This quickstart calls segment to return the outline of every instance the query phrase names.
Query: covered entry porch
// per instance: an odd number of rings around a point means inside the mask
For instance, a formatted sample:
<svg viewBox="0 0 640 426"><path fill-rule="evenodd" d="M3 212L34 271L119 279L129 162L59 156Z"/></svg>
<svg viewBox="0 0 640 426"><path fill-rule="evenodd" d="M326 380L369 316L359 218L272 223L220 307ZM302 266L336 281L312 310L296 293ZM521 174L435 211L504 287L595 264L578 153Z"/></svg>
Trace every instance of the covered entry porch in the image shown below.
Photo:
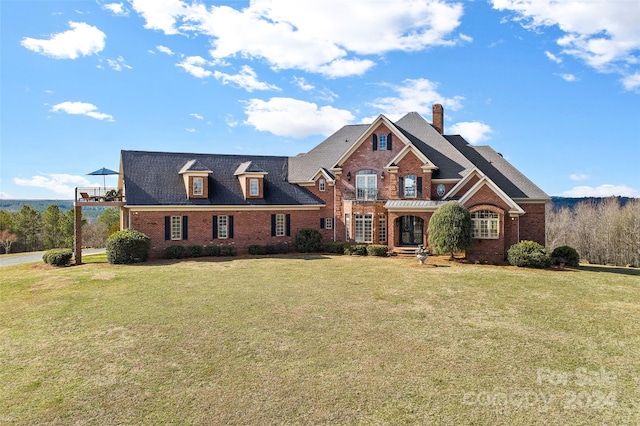
<svg viewBox="0 0 640 426"><path fill-rule="evenodd" d="M420 200L390 200L384 205L388 212L389 220L389 236L388 240L389 250L398 253L403 253L412 254L421 245L428 247L428 224L432 214L444 202L440 201Z"/></svg>

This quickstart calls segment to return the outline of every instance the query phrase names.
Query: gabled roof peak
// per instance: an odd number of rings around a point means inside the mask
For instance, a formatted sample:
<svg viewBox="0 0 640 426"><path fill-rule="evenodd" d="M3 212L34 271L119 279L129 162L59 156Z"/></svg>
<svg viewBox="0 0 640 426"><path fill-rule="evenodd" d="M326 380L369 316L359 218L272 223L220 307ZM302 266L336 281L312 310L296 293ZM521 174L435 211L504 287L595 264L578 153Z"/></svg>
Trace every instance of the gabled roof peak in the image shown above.
<svg viewBox="0 0 640 426"><path fill-rule="evenodd" d="M248 161L241 163L234 173L234 175L238 175L250 173L265 174L267 174L267 172L252 161Z"/></svg>
<svg viewBox="0 0 640 426"><path fill-rule="evenodd" d="M179 174L184 174L190 172L203 172L212 173L212 171L207 167L203 165L196 159L193 159L186 162L179 172Z"/></svg>

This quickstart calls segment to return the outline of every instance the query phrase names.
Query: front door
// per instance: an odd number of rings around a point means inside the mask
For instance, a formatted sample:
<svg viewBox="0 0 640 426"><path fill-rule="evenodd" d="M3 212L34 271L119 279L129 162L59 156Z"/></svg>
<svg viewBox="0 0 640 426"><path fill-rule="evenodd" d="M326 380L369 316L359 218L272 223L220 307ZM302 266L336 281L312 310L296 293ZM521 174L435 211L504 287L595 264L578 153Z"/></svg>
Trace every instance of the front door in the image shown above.
<svg viewBox="0 0 640 426"><path fill-rule="evenodd" d="M400 219L400 245L407 245L411 246L423 244L423 236L424 220L415 216L402 216Z"/></svg>

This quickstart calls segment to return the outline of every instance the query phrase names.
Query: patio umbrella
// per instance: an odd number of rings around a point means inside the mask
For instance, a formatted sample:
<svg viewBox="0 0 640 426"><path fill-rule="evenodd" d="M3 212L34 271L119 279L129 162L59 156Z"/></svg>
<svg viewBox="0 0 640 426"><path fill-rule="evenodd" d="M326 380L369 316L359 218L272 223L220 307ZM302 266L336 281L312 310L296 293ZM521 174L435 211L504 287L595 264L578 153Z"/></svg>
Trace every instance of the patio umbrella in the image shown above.
<svg viewBox="0 0 640 426"><path fill-rule="evenodd" d="M97 170L87 174L90 175L102 175L103 177L103 185L106 189L106 175L117 175L120 173L119 172L108 169L103 167L103 168Z"/></svg>

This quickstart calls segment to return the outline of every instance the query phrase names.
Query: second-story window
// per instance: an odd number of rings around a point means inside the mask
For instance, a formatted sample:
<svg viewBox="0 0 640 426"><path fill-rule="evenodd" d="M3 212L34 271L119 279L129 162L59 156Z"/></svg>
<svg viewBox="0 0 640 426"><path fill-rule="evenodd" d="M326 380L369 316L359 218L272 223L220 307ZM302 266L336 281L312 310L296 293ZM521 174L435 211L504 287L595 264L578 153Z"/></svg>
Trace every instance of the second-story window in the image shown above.
<svg viewBox="0 0 640 426"><path fill-rule="evenodd" d="M404 196L407 197L416 197L416 182L417 180L415 175L406 175L404 179Z"/></svg>
<svg viewBox="0 0 640 426"><path fill-rule="evenodd" d="M319 191L321 192L325 192L326 188L326 180L322 178L320 179L319 180Z"/></svg>
<svg viewBox="0 0 640 426"><path fill-rule="evenodd" d="M202 196L203 194L203 178L201 177L194 177L193 180L193 195L196 196Z"/></svg>
<svg viewBox="0 0 640 426"><path fill-rule="evenodd" d="M259 196L259 183L258 179L250 179L249 184L250 182L250 196Z"/></svg>
<svg viewBox="0 0 640 426"><path fill-rule="evenodd" d="M378 138L378 149L381 150L386 150L387 148L387 139L386 135L379 135Z"/></svg>
<svg viewBox="0 0 640 426"><path fill-rule="evenodd" d="M363 170L356 173L356 199L363 201L375 201L377 197L377 173L372 170Z"/></svg>

